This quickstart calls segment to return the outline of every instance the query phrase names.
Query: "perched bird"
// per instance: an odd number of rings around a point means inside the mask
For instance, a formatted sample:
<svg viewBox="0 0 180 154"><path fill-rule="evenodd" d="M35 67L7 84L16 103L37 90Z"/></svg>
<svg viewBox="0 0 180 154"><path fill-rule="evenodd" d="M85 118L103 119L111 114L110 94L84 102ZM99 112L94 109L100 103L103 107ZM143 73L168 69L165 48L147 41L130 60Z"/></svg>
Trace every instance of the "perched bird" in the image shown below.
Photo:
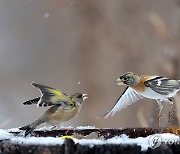
<svg viewBox="0 0 180 154"><path fill-rule="evenodd" d="M130 72L129 72L122 75L116 80L117 86L122 85L127 85L126 89L124 91L120 97L118 99L116 103L110 111L103 115L106 117L106 118L111 115L113 116L116 112L121 110L123 108L134 103L139 100L144 98L145 97L151 99L155 99L157 102L159 107L158 122L158 127L160 124L160 119L162 118L162 114L161 113L163 108L162 101L168 102L170 103L169 120L172 118L173 110L172 111L173 102L171 98L175 96L176 94L180 89L180 80L174 80L170 79L160 76L154 76L138 75L134 73Z"/></svg>
<svg viewBox="0 0 180 154"><path fill-rule="evenodd" d="M77 93L73 94L70 96L69 96L62 92L53 88L41 84L33 83L32 84L33 86L39 89L42 94L41 97L36 98L25 102L22 104L26 105L37 104L37 106L41 107L46 106L51 106L46 112L35 121L32 123L23 127L19 128L21 130L25 130L25 136L26 136L30 133L38 126L41 124L46 123L52 125L56 125L69 120L76 116L78 112L79 112L84 100L87 98L87 94Z"/></svg>

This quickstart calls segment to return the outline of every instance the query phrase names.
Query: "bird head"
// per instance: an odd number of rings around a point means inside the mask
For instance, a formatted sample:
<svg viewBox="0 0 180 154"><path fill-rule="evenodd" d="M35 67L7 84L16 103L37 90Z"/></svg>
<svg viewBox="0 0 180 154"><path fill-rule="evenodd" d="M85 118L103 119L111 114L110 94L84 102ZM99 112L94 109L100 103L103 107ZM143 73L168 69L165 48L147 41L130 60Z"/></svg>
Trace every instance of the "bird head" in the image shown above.
<svg viewBox="0 0 180 154"><path fill-rule="evenodd" d="M122 85L134 86L138 84L141 78L140 76L134 73L130 72L126 73L120 76L116 81L117 85L116 83L117 86Z"/></svg>
<svg viewBox="0 0 180 154"><path fill-rule="evenodd" d="M88 98L87 94L77 93L73 94L72 93L71 97L75 102L78 106L81 106L84 100Z"/></svg>

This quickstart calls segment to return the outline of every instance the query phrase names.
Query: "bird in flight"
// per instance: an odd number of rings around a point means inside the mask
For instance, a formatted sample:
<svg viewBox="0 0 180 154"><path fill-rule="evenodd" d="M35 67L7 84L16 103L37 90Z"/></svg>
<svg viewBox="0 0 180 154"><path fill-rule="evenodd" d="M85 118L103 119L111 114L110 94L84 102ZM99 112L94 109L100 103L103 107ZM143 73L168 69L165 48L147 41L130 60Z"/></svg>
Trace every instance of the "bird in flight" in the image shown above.
<svg viewBox="0 0 180 154"><path fill-rule="evenodd" d="M37 104L38 107L43 107L50 106L50 107L45 113L32 123L23 127L19 128L21 130L25 130L25 136L26 136L30 133L38 126L44 123L50 124L51 125L55 125L60 124L69 120L76 116L78 112L79 112L84 100L88 98L86 94L79 93L75 93L71 95L70 96L56 89L49 87L45 85L34 83L32 83L33 86L39 89L42 95L40 96L42 97L35 98L31 100L29 100L23 103L24 105L28 105Z"/></svg>
<svg viewBox="0 0 180 154"><path fill-rule="evenodd" d="M180 80L175 80L167 78L160 76L154 76L140 75L130 72L128 72L122 75L116 80L117 86L122 85L126 85L127 87L118 99L117 101L111 110L110 110L105 114L103 116L107 117L111 115L112 116L118 111L119 111L123 108L127 107L127 106L132 104L139 100L144 98L155 99L157 102L159 107L158 122L158 126L160 126L160 120L163 116L161 112L163 108L162 101L171 103L170 104L169 117L169 122L172 118L172 114L174 113L173 108L173 103L172 99L180 89Z"/></svg>

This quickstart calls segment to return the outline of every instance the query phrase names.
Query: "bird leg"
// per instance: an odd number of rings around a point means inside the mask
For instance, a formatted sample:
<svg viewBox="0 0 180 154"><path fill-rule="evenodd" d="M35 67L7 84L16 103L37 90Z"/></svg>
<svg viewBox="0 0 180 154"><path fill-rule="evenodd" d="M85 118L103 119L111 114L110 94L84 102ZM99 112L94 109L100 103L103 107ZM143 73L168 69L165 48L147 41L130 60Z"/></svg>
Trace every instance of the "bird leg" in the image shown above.
<svg viewBox="0 0 180 154"><path fill-rule="evenodd" d="M160 127L160 121L163 116L162 112L163 106L160 100L157 100L158 105L159 107L158 120L158 127Z"/></svg>
<svg viewBox="0 0 180 154"><path fill-rule="evenodd" d="M173 109L173 102L170 98L169 100L170 105L169 114L169 122L173 119L173 115L175 112Z"/></svg>

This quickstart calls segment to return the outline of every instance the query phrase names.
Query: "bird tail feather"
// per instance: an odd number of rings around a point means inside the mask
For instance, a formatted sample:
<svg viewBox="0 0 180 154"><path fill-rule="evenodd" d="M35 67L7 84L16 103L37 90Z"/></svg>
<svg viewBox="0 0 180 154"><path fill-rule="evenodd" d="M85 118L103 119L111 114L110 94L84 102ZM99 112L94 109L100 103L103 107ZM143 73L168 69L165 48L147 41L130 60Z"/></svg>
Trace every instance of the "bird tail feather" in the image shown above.
<svg viewBox="0 0 180 154"><path fill-rule="evenodd" d="M23 102L24 105L27 105L38 104L38 102L40 99L40 97L37 98Z"/></svg>
<svg viewBox="0 0 180 154"><path fill-rule="evenodd" d="M36 127L45 122L46 118L45 120L45 117L41 116L41 117L31 124L29 125L24 126L19 128L21 130L25 130L25 137L33 131Z"/></svg>
<svg viewBox="0 0 180 154"><path fill-rule="evenodd" d="M25 137L32 132L32 131L36 128L31 126L33 125L28 125L18 128L21 130L25 130Z"/></svg>

